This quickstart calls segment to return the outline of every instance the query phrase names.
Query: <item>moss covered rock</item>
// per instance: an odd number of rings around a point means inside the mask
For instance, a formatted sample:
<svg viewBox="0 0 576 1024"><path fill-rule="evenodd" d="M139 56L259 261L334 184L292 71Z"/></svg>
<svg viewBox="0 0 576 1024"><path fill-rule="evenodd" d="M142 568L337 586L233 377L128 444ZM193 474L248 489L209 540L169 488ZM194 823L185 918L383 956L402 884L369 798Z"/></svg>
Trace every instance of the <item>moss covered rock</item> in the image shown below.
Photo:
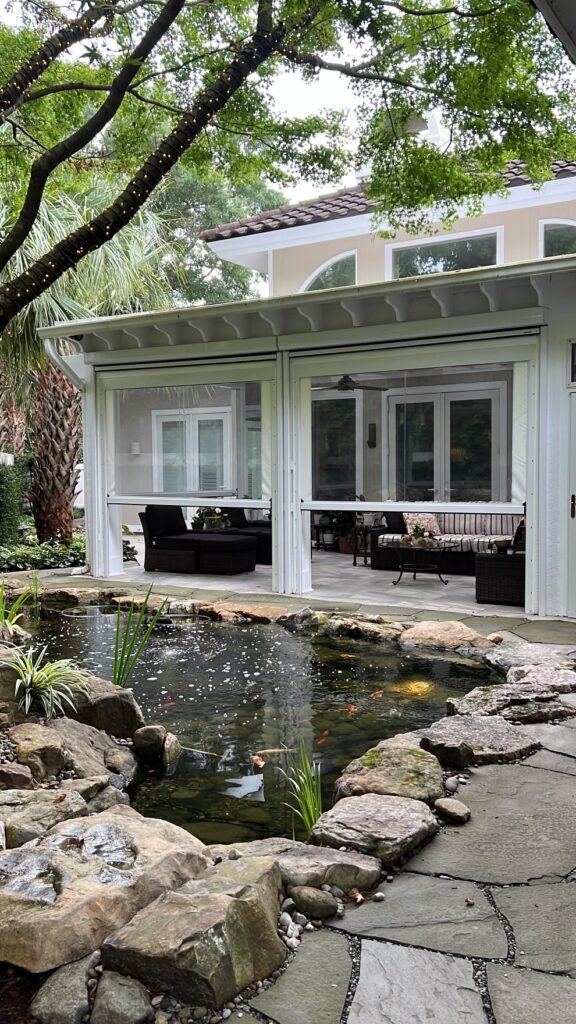
<svg viewBox="0 0 576 1024"><path fill-rule="evenodd" d="M351 762L337 781L336 786L337 799L369 793L407 797L423 801L431 805L443 794L443 781L441 767L435 756L422 750L416 746L403 748L391 749L372 748L361 757Z"/></svg>

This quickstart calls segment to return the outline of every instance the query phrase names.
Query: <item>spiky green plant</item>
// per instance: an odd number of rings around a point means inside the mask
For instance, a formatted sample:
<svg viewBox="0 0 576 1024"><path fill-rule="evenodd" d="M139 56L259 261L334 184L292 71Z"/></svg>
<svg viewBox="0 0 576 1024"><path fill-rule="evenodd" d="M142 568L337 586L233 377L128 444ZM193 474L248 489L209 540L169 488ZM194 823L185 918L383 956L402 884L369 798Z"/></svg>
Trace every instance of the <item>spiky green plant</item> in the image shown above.
<svg viewBox="0 0 576 1024"><path fill-rule="evenodd" d="M315 760L309 756L303 741L301 741L297 760L292 756L287 770L277 768L286 779L292 800L284 804L292 811L294 825L294 816L299 818L308 835L311 831L313 826L322 813L321 770L320 762Z"/></svg>
<svg viewBox="0 0 576 1024"><path fill-rule="evenodd" d="M122 609L118 606L116 621L115 644L112 683L123 688L127 683L166 605L165 600L153 615L144 630L144 624L147 616L152 587L150 587L136 615L136 605L133 597L128 610L126 620L122 623Z"/></svg>
<svg viewBox="0 0 576 1024"><path fill-rule="evenodd" d="M11 603L7 597L4 582L0 586L0 626L5 628L11 638L15 627L22 617L21 609L24 604L29 600L33 593L32 588L27 588Z"/></svg>
<svg viewBox="0 0 576 1024"><path fill-rule="evenodd" d="M51 662L45 660L47 647L36 652L32 649L25 651L15 649L10 655L0 657L1 661L11 666L16 672L18 677L15 686L15 696L20 698L18 706L28 715L32 709L39 711L47 720L66 713L65 705L75 711L75 706L72 696L74 691L85 691L85 676L69 658Z"/></svg>

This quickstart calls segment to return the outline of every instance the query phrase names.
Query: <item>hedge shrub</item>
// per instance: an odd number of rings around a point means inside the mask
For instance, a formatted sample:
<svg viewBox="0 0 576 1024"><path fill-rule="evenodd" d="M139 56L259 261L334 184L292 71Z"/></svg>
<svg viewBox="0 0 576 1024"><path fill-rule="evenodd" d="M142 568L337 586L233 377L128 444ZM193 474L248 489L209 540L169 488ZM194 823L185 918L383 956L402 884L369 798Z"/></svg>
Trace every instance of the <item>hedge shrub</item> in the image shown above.
<svg viewBox="0 0 576 1024"><path fill-rule="evenodd" d="M0 464L0 544L5 545L19 542L19 527L22 515L23 494L21 474L15 466Z"/></svg>
<svg viewBox="0 0 576 1024"><path fill-rule="evenodd" d="M85 538L80 536L73 538L69 544L53 545L46 543L41 544L29 542L13 545L0 545L0 572L7 572L23 570L37 570L53 568L63 568L84 565L86 561ZM127 541L123 541L123 549L124 561L132 560L136 555L136 549Z"/></svg>

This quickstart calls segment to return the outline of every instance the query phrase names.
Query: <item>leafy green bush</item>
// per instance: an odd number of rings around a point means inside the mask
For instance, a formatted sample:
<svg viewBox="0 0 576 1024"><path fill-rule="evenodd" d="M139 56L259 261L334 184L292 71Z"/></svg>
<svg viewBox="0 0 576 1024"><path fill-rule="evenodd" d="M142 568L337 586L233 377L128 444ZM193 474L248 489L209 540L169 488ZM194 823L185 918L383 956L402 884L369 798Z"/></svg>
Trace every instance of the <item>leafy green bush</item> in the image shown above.
<svg viewBox="0 0 576 1024"><path fill-rule="evenodd" d="M19 528L22 511L23 496L21 476L18 470L15 466L1 464L0 469L0 544L9 544L17 542L19 534Z"/></svg>
<svg viewBox="0 0 576 1024"><path fill-rule="evenodd" d="M0 572L9 572L23 570L37 570L53 568L64 568L84 565L86 561L85 539L81 536L76 536L67 544L53 545L46 543L41 544L29 542L13 545L0 545ZM123 541L123 553L124 561L133 560L136 556L136 549L127 541Z"/></svg>

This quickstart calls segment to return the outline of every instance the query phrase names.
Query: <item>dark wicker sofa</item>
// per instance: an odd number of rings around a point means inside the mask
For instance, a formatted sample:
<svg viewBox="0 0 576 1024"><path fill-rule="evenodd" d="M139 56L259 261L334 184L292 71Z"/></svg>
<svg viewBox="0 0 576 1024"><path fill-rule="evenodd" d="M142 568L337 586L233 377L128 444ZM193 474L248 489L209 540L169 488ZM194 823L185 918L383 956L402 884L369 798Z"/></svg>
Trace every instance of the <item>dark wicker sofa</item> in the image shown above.
<svg viewBox="0 0 576 1024"><path fill-rule="evenodd" d="M494 542L514 538L522 516L485 513L437 513L436 516L440 530L440 536L452 545L442 553L442 565L446 574L475 576L476 554L493 551ZM399 544L406 528L401 528L402 513L384 513L384 518L389 517L391 526L379 526L370 530L371 568L396 571L406 552Z"/></svg>
<svg viewBox="0 0 576 1024"><path fill-rule="evenodd" d="M149 505L139 517L142 524L145 544L144 571L156 571L222 574L231 575L254 570L256 562L257 538L235 530L225 529L217 531L188 531L181 507L173 506Z"/></svg>

